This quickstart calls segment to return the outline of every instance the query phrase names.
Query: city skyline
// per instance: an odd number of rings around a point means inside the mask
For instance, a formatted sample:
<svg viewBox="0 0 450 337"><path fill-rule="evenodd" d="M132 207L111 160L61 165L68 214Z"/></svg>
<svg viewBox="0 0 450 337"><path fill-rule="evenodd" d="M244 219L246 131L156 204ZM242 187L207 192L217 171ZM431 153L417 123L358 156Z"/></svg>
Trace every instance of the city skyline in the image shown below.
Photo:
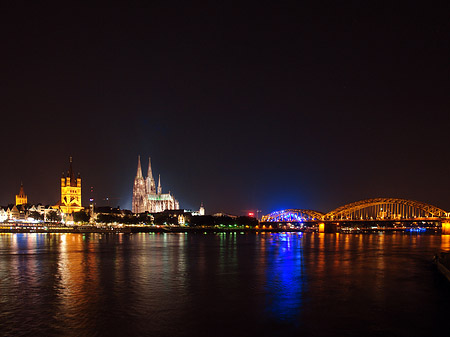
<svg viewBox="0 0 450 337"><path fill-rule="evenodd" d="M162 186L160 176L158 174L158 184L155 183L153 176L151 163L151 159L149 156L148 170L148 174L146 178L143 177L140 155L138 157L137 173L134 180L133 195L135 194L136 187L139 183L141 178L144 189L142 193L137 194L146 198L150 196L149 201L154 200L159 200L158 196L165 197L160 200L169 200L166 196L172 199L175 204L171 204L167 207L153 206L138 206L129 208L135 213L141 213L143 212L156 213L168 210L180 208L177 201L170 193L162 194ZM434 205L429 204L420 200L412 200L384 197L379 198L369 198L358 200L345 204L341 205L335 209L325 211L313 209L288 208L271 210L269 215L262 213L263 218L271 217L274 214L280 214L284 212L293 213L306 211L306 219L314 214L324 216L326 212L332 213L342 208L350 207L354 204L364 204L379 199L378 203L388 203L392 201L398 201L421 205L420 207L430 207L438 210L447 216L448 212ZM61 180L61 199L56 203L51 203L46 205L59 208L62 200L65 195L70 195L70 192L65 192L66 180L69 179L68 186L75 186L81 187L81 182L80 173L78 173L78 183L71 185L70 180L74 180L74 172L72 168L72 157L69 157L69 169L67 173L63 172ZM20 185L19 194L15 194L15 203L9 203L4 205L19 205L23 204L34 205L40 204L45 206L45 203L37 202L28 202L27 198L28 196L24 191L23 181ZM88 210L92 204L100 207L107 206L116 207L104 199L107 203L98 204L93 196L93 188L89 187L89 195L82 198L90 200L82 208ZM258 217L257 214L262 212L261 210L253 209L243 211L242 215L248 215ZM204 210L202 201L200 207ZM78 211L80 205L77 201ZM187 210L196 211L188 208ZM432 214L436 213L433 210ZM121 208L119 204L117 207ZM220 214L222 212L215 212Z"/></svg>
<svg viewBox="0 0 450 337"><path fill-rule="evenodd" d="M249 336L443 336L448 329L450 265L450 139L450 2L310 1L162 1L156 0L70 6L43 6L39 3L6 3L0 12L1 64L0 99L2 152L0 170L0 336Z"/></svg>
<svg viewBox="0 0 450 337"><path fill-rule="evenodd" d="M156 158L155 171L164 173L164 188L175 191L181 208L197 209L203 200L208 211L243 214L248 210L262 210L263 215L278 209L297 208L326 211L347 203L369 198L388 197L423 201L450 210L448 141L447 136L450 123L448 43L449 25L445 9L438 6L359 4L310 5L286 2L282 4L238 5L181 5L154 4L149 8L52 10L36 16L33 9L11 9L1 22L4 41L2 71L4 86L0 94L0 108L4 116L1 138L6 145L0 169L0 205L12 203L22 180L30 202L52 204L59 199L59 179L69 156L73 156L75 166L83 175L83 205L87 205L92 185L97 202L131 209L132 187L137 155Z"/></svg>

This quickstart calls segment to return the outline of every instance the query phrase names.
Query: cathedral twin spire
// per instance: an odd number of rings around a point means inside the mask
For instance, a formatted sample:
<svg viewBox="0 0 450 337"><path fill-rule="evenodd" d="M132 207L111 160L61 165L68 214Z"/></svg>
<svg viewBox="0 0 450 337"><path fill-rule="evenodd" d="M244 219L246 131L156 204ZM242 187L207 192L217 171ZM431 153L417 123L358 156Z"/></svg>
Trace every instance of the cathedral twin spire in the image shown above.
<svg viewBox="0 0 450 337"><path fill-rule="evenodd" d="M147 193L155 193L162 194L162 187L160 179L160 174L159 176L158 185L157 189L156 186L155 181L153 177L151 165L151 159L149 156L149 160L147 176L146 178L143 177L141 164L140 155L138 157L138 163L136 179L144 179L147 191Z"/></svg>

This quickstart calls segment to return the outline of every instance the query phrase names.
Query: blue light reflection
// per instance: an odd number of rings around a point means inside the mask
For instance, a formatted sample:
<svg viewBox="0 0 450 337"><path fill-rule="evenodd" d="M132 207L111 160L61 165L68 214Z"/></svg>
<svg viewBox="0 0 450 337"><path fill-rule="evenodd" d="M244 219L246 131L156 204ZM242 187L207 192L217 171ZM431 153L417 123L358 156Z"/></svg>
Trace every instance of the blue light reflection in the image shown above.
<svg viewBox="0 0 450 337"><path fill-rule="evenodd" d="M267 253L267 302L266 309L269 315L278 321L287 322L296 321L300 313L302 302L302 293L304 288L303 265L302 233L281 233L271 235L268 247Z"/></svg>

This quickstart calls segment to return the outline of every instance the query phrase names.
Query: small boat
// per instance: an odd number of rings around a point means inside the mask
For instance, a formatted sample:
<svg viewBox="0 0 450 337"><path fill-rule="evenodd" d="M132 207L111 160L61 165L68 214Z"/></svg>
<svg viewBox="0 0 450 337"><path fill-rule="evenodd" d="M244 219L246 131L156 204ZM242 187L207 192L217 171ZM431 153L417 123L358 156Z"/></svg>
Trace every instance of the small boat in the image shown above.
<svg viewBox="0 0 450 337"><path fill-rule="evenodd" d="M441 252L436 254L435 255L433 261L436 265L439 271L446 277L449 282L450 280L450 252Z"/></svg>
<svg viewBox="0 0 450 337"><path fill-rule="evenodd" d="M414 227L412 228L408 228L405 230L406 232L415 233L419 233L426 232L426 228L420 227Z"/></svg>

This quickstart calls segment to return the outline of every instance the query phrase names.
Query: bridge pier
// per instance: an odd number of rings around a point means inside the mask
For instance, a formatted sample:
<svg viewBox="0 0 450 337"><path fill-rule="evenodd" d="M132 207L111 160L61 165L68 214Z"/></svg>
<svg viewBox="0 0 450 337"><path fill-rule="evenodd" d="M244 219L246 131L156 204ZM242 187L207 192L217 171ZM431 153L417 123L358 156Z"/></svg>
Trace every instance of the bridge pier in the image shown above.
<svg viewBox="0 0 450 337"><path fill-rule="evenodd" d="M337 224L333 223L319 223L319 233L336 233L337 231Z"/></svg>
<svg viewBox="0 0 450 337"><path fill-rule="evenodd" d="M449 233L450 235L450 221L444 221L446 222L442 222L442 234L448 235Z"/></svg>

